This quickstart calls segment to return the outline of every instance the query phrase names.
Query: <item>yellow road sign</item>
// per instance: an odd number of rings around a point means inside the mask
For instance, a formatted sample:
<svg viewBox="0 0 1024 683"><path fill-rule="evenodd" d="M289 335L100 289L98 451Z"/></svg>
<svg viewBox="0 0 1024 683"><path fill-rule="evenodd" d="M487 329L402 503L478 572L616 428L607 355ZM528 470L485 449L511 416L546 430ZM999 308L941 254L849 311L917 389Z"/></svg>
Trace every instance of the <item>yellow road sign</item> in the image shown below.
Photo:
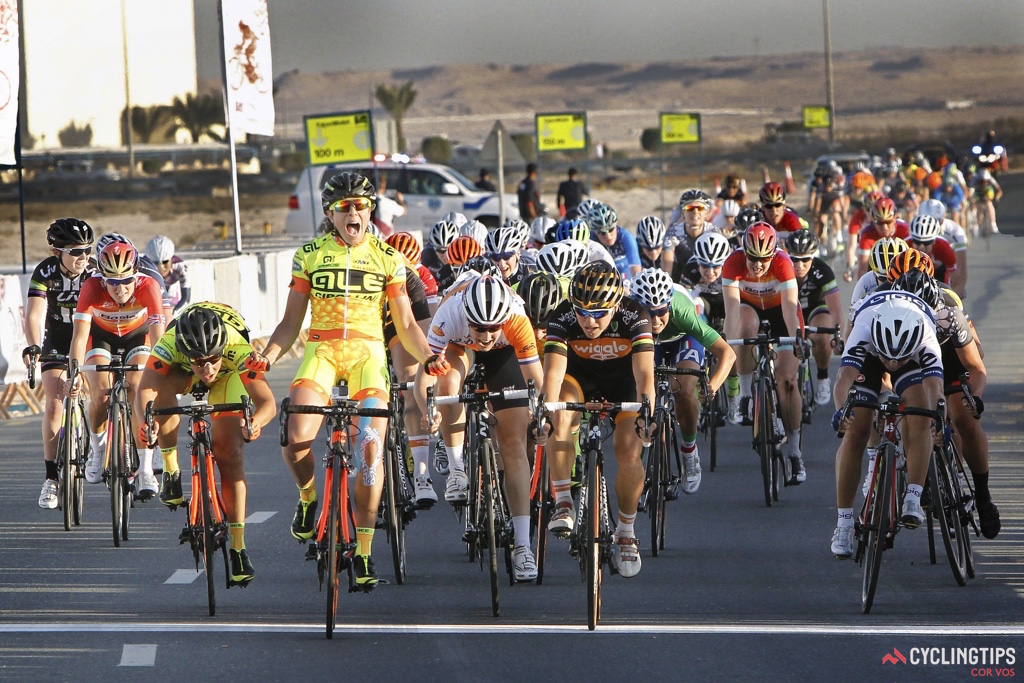
<svg viewBox="0 0 1024 683"><path fill-rule="evenodd" d="M305 116L304 122L310 165L318 165L346 162L372 160L373 153L372 117L369 111L354 112Z"/></svg>
<svg viewBox="0 0 1024 683"><path fill-rule="evenodd" d="M665 144L688 143L700 143L700 114L694 113L674 113L662 112L660 118L661 143Z"/></svg>
<svg viewBox="0 0 1024 683"><path fill-rule="evenodd" d="M829 128L831 121L831 112L829 106L803 106L803 122L804 128L810 129L819 128Z"/></svg>
<svg viewBox="0 0 1024 683"><path fill-rule="evenodd" d="M536 130L537 148L540 152L587 149L586 133L586 112L568 112L570 113L542 114L536 114Z"/></svg>

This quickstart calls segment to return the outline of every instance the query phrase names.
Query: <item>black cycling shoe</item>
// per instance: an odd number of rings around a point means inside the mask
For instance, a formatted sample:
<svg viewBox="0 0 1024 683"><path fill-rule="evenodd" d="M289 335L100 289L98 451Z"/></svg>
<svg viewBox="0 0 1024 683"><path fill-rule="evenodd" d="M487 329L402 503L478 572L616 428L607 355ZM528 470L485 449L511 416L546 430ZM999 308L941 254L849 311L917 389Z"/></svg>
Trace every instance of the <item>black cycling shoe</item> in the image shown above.
<svg viewBox="0 0 1024 683"><path fill-rule="evenodd" d="M160 502L172 510L185 504L181 483L181 473L179 471L172 473L164 472L162 479L161 488L159 494Z"/></svg>
<svg viewBox="0 0 1024 683"><path fill-rule="evenodd" d="M297 505L291 526L291 535L301 542L305 542L313 538L318 501L314 500L307 503L300 500Z"/></svg>
<svg viewBox="0 0 1024 683"><path fill-rule="evenodd" d="M741 421L741 425L745 426L749 426L753 425L752 410L752 397L746 396L740 397L740 409L742 417Z"/></svg>
<svg viewBox="0 0 1024 683"><path fill-rule="evenodd" d="M372 558L368 556L356 555L354 560L355 586L353 590L361 590L366 593L374 589L381 581L376 577L374 563Z"/></svg>
<svg viewBox="0 0 1024 683"><path fill-rule="evenodd" d="M247 586L255 577L255 571L247 552L244 548L239 551L233 549L229 549L229 555L231 571L231 585Z"/></svg>
<svg viewBox="0 0 1024 683"><path fill-rule="evenodd" d="M980 528L982 534L985 538L990 539L996 538L1001 528L1000 518L998 509L990 498L987 502L978 502L977 509L979 514Z"/></svg>

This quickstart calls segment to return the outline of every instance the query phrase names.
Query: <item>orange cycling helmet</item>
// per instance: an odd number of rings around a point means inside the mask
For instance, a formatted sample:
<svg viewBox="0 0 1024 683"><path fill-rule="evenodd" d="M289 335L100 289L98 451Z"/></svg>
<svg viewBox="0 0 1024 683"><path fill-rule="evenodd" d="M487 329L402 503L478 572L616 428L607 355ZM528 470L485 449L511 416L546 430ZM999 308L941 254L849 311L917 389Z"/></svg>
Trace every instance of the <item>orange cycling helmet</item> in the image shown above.
<svg viewBox="0 0 1024 683"><path fill-rule="evenodd" d="M875 180L873 175L869 171L861 170L854 174L851 180L852 187L857 190L866 190L875 185Z"/></svg>
<svg viewBox="0 0 1024 683"><path fill-rule="evenodd" d="M754 258L765 258L773 256L777 250L777 234L774 228L766 222L760 221L750 226L745 232L743 238L743 249L746 254Z"/></svg>
<svg viewBox="0 0 1024 683"><path fill-rule="evenodd" d="M422 251L421 247L412 234L408 232L397 232L386 239L387 244L401 253L414 265L419 264Z"/></svg>
<svg viewBox="0 0 1024 683"><path fill-rule="evenodd" d="M784 204L786 200L786 191L784 186L777 182L768 182L762 186L758 196L763 204Z"/></svg>
<svg viewBox="0 0 1024 683"><path fill-rule="evenodd" d="M482 255L482 247L473 237L466 235L462 235L455 239L449 246L447 252L447 256L450 264L454 267L460 267L466 263L471 258Z"/></svg>
<svg viewBox="0 0 1024 683"><path fill-rule="evenodd" d="M916 249L910 248L892 257L890 261L887 275L889 283L893 282L906 272L910 270L921 270L930 276L934 277L934 264L931 258L926 254Z"/></svg>
<svg viewBox="0 0 1024 683"><path fill-rule="evenodd" d="M895 221L896 217L896 207L894 202L885 196L870 205L869 213L871 218L874 223L889 223Z"/></svg>
<svg viewBox="0 0 1024 683"><path fill-rule="evenodd" d="M943 181L942 175L939 171L934 171L927 176L925 180L927 187L933 192L939 189L942 185Z"/></svg>
<svg viewBox="0 0 1024 683"><path fill-rule="evenodd" d="M137 251L133 245L117 242L113 242L103 247L98 256L98 266L102 276L108 278L125 278L135 273L137 264Z"/></svg>

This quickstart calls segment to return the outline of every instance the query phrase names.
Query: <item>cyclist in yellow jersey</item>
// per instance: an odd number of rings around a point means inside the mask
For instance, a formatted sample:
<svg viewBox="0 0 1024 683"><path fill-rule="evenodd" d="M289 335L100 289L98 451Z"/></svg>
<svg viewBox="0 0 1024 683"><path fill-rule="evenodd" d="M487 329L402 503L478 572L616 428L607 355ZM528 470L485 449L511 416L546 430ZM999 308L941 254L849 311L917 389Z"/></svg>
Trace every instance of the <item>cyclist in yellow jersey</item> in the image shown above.
<svg viewBox="0 0 1024 683"><path fill-rule="evenodd" d="M220 475L222 492L231 540L230 559L232 582L244 586L254 578L255 572L245 546L244 535L247 490L243 463L243 441L258 438L262 428L273 420L276 410L274 396L262 372L247 369L244 364L252 351L245 322L235 310L223 304L204 302L187 306L154 346L141 380L137 398L137 413L141 415L151 400L157 409L177 405L176 394L188 394L201 383L208 388L208 400L211 404L238 403L244 394L252 398L254 406L251 434L245 432L244 418L238 413L219 413L212 417L212 450ZM179 416L162 417L155 434L150 434L145 424L140 426L140 438L143 443L152 443L151 437L158 437L165 469L159 499L172 510L184 503L177 452Z"/></svg>
<svg viewBox="0 0 1024 683"><path fill-rule="evenodd" d="M383 332L383 308L387 302L401 343L418 363L427 361L432 356L424 335L414 318L406 288L406 265L396 250L366 232L375 198L375 188L363 175L345 172L334 176L322 187L322 207L332 226L331 231L296 250L285 312L262 354L252 353L250 367L265 370L296 342L307 308L311 306L311 322L303 359L289 392L291 404L328 405L333 385L346 379L350 396L364 407L383 408L388 402L389 378ZM362 418L359 422L359 435L354 443L359 463L354 495L357 543L355 568L357 585L367 590L377 583L370 557L374 528L383 485L381 462L387 420ZM302 543L313 537L316 515L315 461L310 448L322 423L322 416L297 414L290 417L289 442L282 453L301 493L291 528L292 535Z"/></svg>

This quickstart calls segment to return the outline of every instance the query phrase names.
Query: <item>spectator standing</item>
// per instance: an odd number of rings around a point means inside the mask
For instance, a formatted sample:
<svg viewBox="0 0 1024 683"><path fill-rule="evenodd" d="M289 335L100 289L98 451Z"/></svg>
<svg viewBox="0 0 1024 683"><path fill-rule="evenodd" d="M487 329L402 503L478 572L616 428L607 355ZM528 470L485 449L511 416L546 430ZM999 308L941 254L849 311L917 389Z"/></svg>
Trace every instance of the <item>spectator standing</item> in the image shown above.
<svg viewBox="0 0 1024 683"><path fill-rule="evenodd" d="M490 174L489 170L485 168L480 168L479 177L475 183L475 187L483 191L496 192L497 188L490 179Z"/></svg>
<svg viewBox="0 0 1024 683"><path fill-rule="evenodd" d="M557 204L560 217L567 219L574 219L578 217L577 209L587 192L583 184L578 178L578 170L573 167L568 169L568 179L560 183L557 193Z"/></svg>
<svg viewBox="0 0 1024 683"><path fill-rule="evenodd" d="M401 192L394 191L394 199L386 195L387 187L387 181L386 174L381 173L379 177L379 189L377 193L376 212L376 223L386 238L394 233L394 219L406 215L407 207Z"/></svg>
<svg viewBox="0 0 1024 683"><path fill-rule="evenodd" d="M529 223L542 214L543 210L537 185L538 173L536 164L531 163L526 166L526 177L518 184L518 200L521 219Z"/></svg>

